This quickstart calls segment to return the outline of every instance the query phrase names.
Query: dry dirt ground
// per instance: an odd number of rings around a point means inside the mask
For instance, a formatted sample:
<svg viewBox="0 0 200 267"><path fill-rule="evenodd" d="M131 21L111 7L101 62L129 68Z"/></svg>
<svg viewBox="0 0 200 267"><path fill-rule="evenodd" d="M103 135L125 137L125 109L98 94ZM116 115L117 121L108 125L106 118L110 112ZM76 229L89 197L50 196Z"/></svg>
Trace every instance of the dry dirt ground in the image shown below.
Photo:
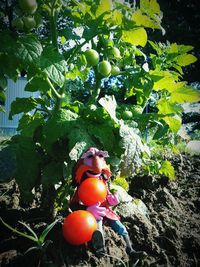
<svg viewBox="0 0 200 267"><path fill-rule="evenodd" d="M198 156L189 156L184 154L173 159L172 162L175 168L177 177L176 181L170 181L165 177L139 175L130 181L130 186L129 193L132 197L141 199L148 209L146 216L139 213L132 216L124 216L121 213L121 219L127 227L136 250L143 250L147 252L148 257L142 261L138 262L136 266L169 266L194 267L200 266L200 159ZM100 259L95 256L90 244L75 247L67 244L63 238L61 228L63 215L61 215L60 220L48 235L49 242L47 248L42 250L37 249L29 250L35 244L31 241L14 233L0 224L1 241L0 260L2 267L37 267L98 266L102 266L106 267L113 266L134 266L134 263L130 261L125 251L125 245L123 240L109 228L105 226L106 256ZM5 221L18 229L25 230L17 221L23 221L27 223L39 234L47 224L44 214L39 211L37 207L21 207L19 201L19 195L15 181L0 184L1 198L0 202L1 206L1 216Z"/></svg>

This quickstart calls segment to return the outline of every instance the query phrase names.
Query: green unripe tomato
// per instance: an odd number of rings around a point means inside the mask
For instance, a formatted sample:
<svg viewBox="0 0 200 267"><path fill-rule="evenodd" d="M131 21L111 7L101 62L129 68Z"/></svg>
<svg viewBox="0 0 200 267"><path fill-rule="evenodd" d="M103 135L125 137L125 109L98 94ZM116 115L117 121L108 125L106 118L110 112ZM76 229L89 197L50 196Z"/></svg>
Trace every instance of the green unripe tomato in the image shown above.
<svg viewBox="0 0 200 267"><path fill-rule="evenodd" d="M23 30L24 28L24 23L22 19L20 18L16 18L12 20L12 27L16 28L18 30Z"/></svg>
<svg viewBox="0 0 200 267"><path fill-rule="evenodd" d="M105 47L112 47L113 45L113 41L109 39L106 39L105 41L105 45L104 43Z"/></svg>
<svg viewBox="0 0 200 267"><path fill-rule="evenodd" d="M118 66L113 65L111 71L111 75L118 75L120 72L120 70Z"/></svg>
<svg viewBox="0 0 200 267"><path fill-rule="evenodd" d="M99 54L96 50L92 49L89 49L85 51L85 55L87 62L88 66L96 66L98 64L99 60Z"/></svg>
<svg viewBox="0 0 200 267"><path fill-rule="evenodd" d="M112 67L111 66L110 62L106 60L104 60L100 62L98 66L98 70L101 75L105 77L109 75L111 72Z"/></svg>
<svg viewBox="0 0 200 267"><path fill-rule="evenodd" d="M126 111L123 111L122 115L122 119L125 120L127 120L132 119L133 115L134 114L130 111L128 110L124 110Z"/></svg>
<svg viewBox="0 0 200 267"><path fill-rule="evenodd" d="M35 0L19 0L19 5L20 7L24 12L28 14L32 14L36 12L35 11L37 10L37 1Z"/></svg>
<svg viewBox="0 0 200 267"><path fill-rule="evenodd" d="M110 54L115 58L120 58L120 50L118 48L114 47L112 47L110 51Z"/></svg>
<svg viewBox="0 0 200 267"><path fill-rule="evenodd" d="M142 114L143 110L143 108L141 106L137 105L135 105L132 109L133 116L134 115Z"/></svg>
<svg viewBox="0 0 200 267"><path fill-rule="evenodd" d="M24 17L23 20L25 27L27 30L31 30L36 27L36 23L34 18L30 16L26 17Z"/></svg>

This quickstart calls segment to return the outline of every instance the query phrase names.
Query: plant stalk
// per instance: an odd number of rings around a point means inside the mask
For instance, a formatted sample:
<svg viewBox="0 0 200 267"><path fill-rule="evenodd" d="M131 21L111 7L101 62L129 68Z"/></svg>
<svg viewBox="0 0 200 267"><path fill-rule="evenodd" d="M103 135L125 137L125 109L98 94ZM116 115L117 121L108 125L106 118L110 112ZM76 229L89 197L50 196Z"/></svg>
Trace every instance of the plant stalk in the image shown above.
<svg viewBox="0 0 200 267"><path fill-rule="evenodd" d="M51 82L48 76L47 75L46 80L48 83L53 92L57 98L57 99L61 99L62 97L63 96L59 94Z"/></svg>
<svg viewBox="0 0 200 267"><path fill-rule="evenodd" d="M101 79L98 72L97 67L95 67L94 70L95 74L95 78L96 82L94 90L92 95L91 96L91 101L88 101L92 103L96 102L100 94L101 88L100 89L101 83Z"/></svg>
<svg viewBox="0 0 200 267"><path fill-rule="evenodd" d="M49 16L50 14L50 27L51 37L52 43L56 50L58 51L57 32L57 27L56 29L57 21L57 13L55 9L54 8L54 7L56 3L56 0L51 6L51 10Z"/></svg>

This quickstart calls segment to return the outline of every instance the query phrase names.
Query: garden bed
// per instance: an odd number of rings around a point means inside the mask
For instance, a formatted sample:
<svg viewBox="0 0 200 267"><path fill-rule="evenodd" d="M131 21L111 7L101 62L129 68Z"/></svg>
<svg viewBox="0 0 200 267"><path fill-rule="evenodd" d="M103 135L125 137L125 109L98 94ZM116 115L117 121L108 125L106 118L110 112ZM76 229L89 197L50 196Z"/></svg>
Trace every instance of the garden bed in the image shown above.
<svg viewBox="0 0 200 267"><path fill-rule="evenodd" d="M148 257L136 266L181 266L188 267L200 265L200 233L199 229L200 215L200 160L198 156L189 156L184 154L173 159L173 165L175 169L177 177L176 181L170 181L165 177L139 175L131 180L129 190L131 196L142 200L148 209L147 215L136 214L131 217L125 217L121 216L121 219L127 227L136 250L144 250L148 253ZM46 238L49 240L47 248L42 250L34 249L30 250L35 244L31 241L14 233L1 224L1 250L0 259L2 267L18 267L47 266L51 267L78 266L123 266L123 264L118 258L122 260L126 266L133 266L126 254L124 241L109 228L105 226L106 256L100 259L95 256L90 244L75 247L67 244L63 238L61 228L64 215L60 213L58 222L50 232ZM18 221L26 222L38 234L42 232L46 225L50 223L47 219L43 211L40 210L39 202L35 201L32 206L20 207L19 191L13 179L10 183L0 183L1 199L1 216L6 222L20 230L26 231Z"/></svg>

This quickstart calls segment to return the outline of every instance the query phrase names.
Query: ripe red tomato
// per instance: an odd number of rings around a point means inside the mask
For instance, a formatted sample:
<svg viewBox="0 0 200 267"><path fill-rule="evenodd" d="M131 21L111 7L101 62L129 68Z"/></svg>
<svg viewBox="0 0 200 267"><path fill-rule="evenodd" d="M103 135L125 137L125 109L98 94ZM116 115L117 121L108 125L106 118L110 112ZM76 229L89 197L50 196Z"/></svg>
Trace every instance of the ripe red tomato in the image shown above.
<svg viewBox="0 0 200 267"><path fill-rule="evenodd" d="M84 205L88 206L96 204L98 202L102 202L106 198L107 192L106 185L100 180L96 178L89 178L87 179L81 183L80 187L79 185L78 194L79 198Z"/></svg>
<svg viewBox="0 0 200 267"><path fill-rule="evenodd" d="M62 228L63 235L66 241L71 244L74 245L80 245L85 243L91 240L93 232L97 229L97 223L95 218L90 212L83 210L77 210L68 215L64 220L64 222Z"/></svg>

